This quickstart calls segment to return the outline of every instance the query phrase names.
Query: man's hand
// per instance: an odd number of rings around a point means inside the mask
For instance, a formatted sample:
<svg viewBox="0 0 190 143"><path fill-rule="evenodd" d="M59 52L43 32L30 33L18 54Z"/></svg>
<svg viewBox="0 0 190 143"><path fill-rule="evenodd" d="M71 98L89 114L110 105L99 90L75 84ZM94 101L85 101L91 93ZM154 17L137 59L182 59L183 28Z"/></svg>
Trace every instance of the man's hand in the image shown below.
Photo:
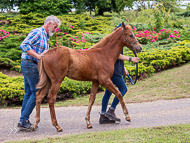
<svg viewBox="0 0 190 143"><path fill-rule="evenodd" d="M138 63L140 59L137 57L132 57L131 61Z"/></svg>
<svg viewBox="0 0 190 143"><path fill-rule="evenodd" d="M40 60L45 54L48 50L44 50L43 53L42 52L40 56L39 54L39 59L37 60Z"/></svg>
<svg viewBox="0 0 190 143"><path fill-rule="evenodd" d="M124 66L124 76L127 76L129 73Z"/></svg>

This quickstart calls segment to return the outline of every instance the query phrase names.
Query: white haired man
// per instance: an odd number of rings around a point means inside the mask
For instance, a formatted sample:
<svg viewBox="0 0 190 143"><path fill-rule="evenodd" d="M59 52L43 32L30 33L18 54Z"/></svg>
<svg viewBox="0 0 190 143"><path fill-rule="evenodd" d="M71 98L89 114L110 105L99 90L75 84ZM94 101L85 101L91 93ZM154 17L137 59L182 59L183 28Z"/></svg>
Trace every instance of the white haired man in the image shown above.
<svg viewBox="0 0 190 143"><path fill-rule="evenodd" d="M49 40L49 36L52 36L57 27L61 26L61 21L55 16L51 15L46 18L43 26L32 30L20 45L20 49L22 50L22 54L21 56L22 60L21 65L21 70L24 77L24 85L25 93L22 104L21 115L20 120L17 126L21 129L30 129L31 124L29 120L29 117L33 110L36 104L36 94L37 90L35 87L39 80L39 75L38 66L37 64L39 59L49 50L49 46L48 42Z"/></svg>

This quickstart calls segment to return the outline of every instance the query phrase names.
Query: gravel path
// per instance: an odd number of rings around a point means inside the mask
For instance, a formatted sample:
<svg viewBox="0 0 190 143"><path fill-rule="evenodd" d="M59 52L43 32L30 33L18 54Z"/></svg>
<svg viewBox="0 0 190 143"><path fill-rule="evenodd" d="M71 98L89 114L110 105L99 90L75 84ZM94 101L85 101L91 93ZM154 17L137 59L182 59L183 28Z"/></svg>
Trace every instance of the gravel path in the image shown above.
<svg viewBox="0 0 190 143"><path fill-rule="evenodd" d="M99 106L93 106L91 113L91 121L93 128L88 130L86 127L85 117L87 110L87 106L71 107L59 107L55 109L57 117L58 123L62 128L63 132L58 133L51 123L50 113L49 112L49 108L41 108L41 122L39 123L39 127L35 132L30 132L18 131L16 127L20 116L20 109L0 109L0 142L3 142L13 140L35 139L37 138L57 136L62 136L70 134L101 131L121 129L147 127L166 125L179 124L183 124L190 123L190 98L185 99L171 100L164 100L152 102L139 103L131 104L127 104L128 111L131 117L131 123L124 121L124 115L122 112L121 106L119 105L116 110L116 115L122 120L120 123L103 125L99 125L99 114L101 107ZM35 116L35 109L31 116L31 121L33 121Z"/></svg>

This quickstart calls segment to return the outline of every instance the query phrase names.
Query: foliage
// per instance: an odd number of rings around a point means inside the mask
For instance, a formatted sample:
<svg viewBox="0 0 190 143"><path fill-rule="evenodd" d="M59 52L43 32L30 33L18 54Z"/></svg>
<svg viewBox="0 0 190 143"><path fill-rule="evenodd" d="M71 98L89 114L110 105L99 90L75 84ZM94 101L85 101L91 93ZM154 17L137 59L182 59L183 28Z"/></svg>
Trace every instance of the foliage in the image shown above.
<svg viewBox="0 0 190 143"><path fill-rule="evenodd" d="M19 76L15 77L10 77L6 75L5 75L0 72L0 102L4 103L4 100L13 100L17 99L21 101L22 101L24 94L24 78ZM80 96L84 94L90 93L91 89L91 82L81 81L76 81L66 78L65 79L62 83L60 87L59 94L69 93L71 94L73 98L75 98L80 95ZM103 90L102 86L101 88L100 86L99 90Z"/></svg>
<svg viewBox="0 0 190 143"><path fill-rule="evenodd" d="M76 81L66 78L65 78L60 87L59 93L66 93L71 92L73 97L74 98L75 98L80 95L80 96L84 94L89 94L91 90L92 83L91 82L83 81ZM103 90L102 86L101 88L100 86L99 90Z"/></svg>
<svg viewBox="0 0 190 143"><path fill-rule="evenodd" d="M23 77L12 77L12 78L8 76L3 74L0 71L0 88L1 86L0 91L0 102L4 102L2 101L7 99L11 100L15 98L16 97L17 99L18 97L20 101L21 100L23 99L24 91L24 81Z"/></svg>
<svg viewBox="0 0 190 143"><path fill-rule="evenodd" d="M181 46L173 47L169 50L158 50L154 49L153 51L148 51L139 53L138 56L140 58L139 65L139 75L149 74L155 72L155 70L158 70L165 69L173 65L177 65L186 62L190 60L190 41L179 42L179 44ZM17 98L21 100L23 99L24 91L23 81L23 77L10 77L0 73L0 84L2 88L0 88L1 100L6 99L14 100L14 98ZM90 93L91 86L91 82L88 82L74 81L67 78L62 82L59 92L60 93L68 93L68 92L73 95L71 96L74 98L81 95L82 94ZM130 73L131 76L135 76L135 67L133 66L128 66L132 63L125 61L125 65ZM124 53L128 55L129 56L133 56L133 55L132 51L128 51ZM103 90L102 86L101 88L100 86L100 90Z"/></svg>
<svg viewBox="0 0 190 143"><path fill-rule="evenodd" d="M27 14L31 12L36 13L43 13L45 15L58 15L67 14L69 12L70 8L72 8L73 7L71 3L70 4L70 0L42 0L44 1L40 0L41 1L37 0L32 0L24 2L19 5L20 13L23 14Z"/></svg>
<svg viewBox="0 0 190 143"><path fill-rule="evenodd" d="M25 2L27 0L1 0L0 5L1 12L2 11L6 9L9 10L11 9L14 9L14 7L19 6L21 2Z"/></svg>
<svg viewBox="0 0 190 143"><path fill-rule="evenodd" d="M133 5L134 0L130 0L126 1L122 0L117 0L115 1L118 11L122 11L123 10L125 6L129 8L131 8Z"/></svg>
<svg viewBox="0 0 190 143"><path fill-rule="evenodd" d="M169 0L171 1L165 0L157 0L158 2L163 3L163 7L164 6L166 11L169 11L174 12L178 11L177 4L177 0Z"/></svg>
<svg viewBox="0 0 190 143"><path fill-rule="evenodd" d="M157 32L161 29L163 28L163 24L164 18L163 19L164 11L165 10L162 4L159 4L153 11L153 12L155 19L155 27Z"/></svg>
<svg viewBox="0 0 190 143"><path fill-rule="evenodd" d="M0 49L0 63L12 68L13 69L17 71L20 71L20 66L21 56L22 52L19 47L22 41L24 40L25 36L15 36L11 35L10 37L5 39L1 40Z"/></svg>
<svg viewBox="0 0 190 143"><path fill-rule="evenodd" d="M76 13L79 14L85 10L90 11L90 15L91 15L91 11L94 11L96 15L104 15L104 12L113 12L111 11L119 12L123 10L125 6L129 7L133 7L132 6L134 0L127 1L119 0L72 0L72 4L73 2L75 9L76 7Z"/></svg>
<svg viewBox="0 0 190 143"><path fill-rule="evenodd" d="M3 39L10 37L9 36L9 32L8 32L4 30L1 30L0 28L0 42L2 38Z"/></svg>
<svg viewBox="0 0 190 143"><path fill-rule="evenodd" d="M158 33L154 31L147 31L149 30L141 31L136 31L136 29L133 25L133 29L132 29L134 33L134 34L139 42L142 44L146 44L151 42L155 42L159 40L163 40L164 39L170 41L166 43L170 43L175 40L179 40L183 38L180 38L183 36L181 35L180 35L178 31L174 30L174 31L163 29L161 29L159 33Z"/></svg>
<svg viewBox="0 0 190 143"><path fill-rule="evenodd" d="M50 48L55 47L53 46L63 45L71 48L80 49L85 49L90 47L95 43L99 41L105 34L109 34L112 29L109 26L111 17L104 18L102 17L97 17L92 19L88 16L82 15L73 15L72 17L69 15L62 15L64 16L59 16L57 17L61 19L62 25L59 27L60 31L58 31L51 37L49 42ZM33 29L42 26L46 17L46 16L40 14L28 13L30 14L23 15L19 15L12 17L1 16L6 20L8 20L12 23L8 26L2 26L3 31L9 31L9 38L4 38L0 40L0 63L18 71L20 71L20 62L21 58L20 57L22 52L19 47L21 43L25 38L28 33ZM96 37L96 33L98 33L100 37ZM101 37L101 33L105 33ZM87 36L89 35L93 35L91 37ZM89 40L86 40L86 36L87 38ZM91 31L93 32L88 32Z"/></svg>
<svg viewBox="0 0 190 143"><path fill-rule="evenodd" d="M190 10L190 3L188 3L186 10ZM188 13L189 13L189 12L188 11Z"/></svg>
<svg viewBox="0 0 190 143"><path fill-rule="evenodd" d="M101 39L112 32L115 26L116 26L124 19L126 24L130 23L133 29L135 35L143 47L143 52L138 54L141 60L139 63L139 72L140 76L152 73L158 70L166 69L174 65L186 62L190 60L189 53L190 41L177 42L180 41L190 39L189 36L190 32L188 28L188 20L180 16L172 15L170 20L168 19L169 26L172 26L168 29L161 29L161 31L156 32L152 29L155 27L155 21L153 15L149 14L150 10L144 10L139 13L137 18L134 19L136 14L131 12L130 14L124 12L119 15L116 14L112 17L105 17L99 16L92 18L87 15L68 15L56 16L61 20L62 24L56 31L56 33L51 37L49 41L50 48L54 48L52 47L55 46L63 45L71 48L84 50L91 47ZM46 16L42 14L34 13L27 14L23 14L9 17L4 14L0 15L0 18L10 21L12 23L9 25L5 25L1 26L2 30L9 32L9 37L5 38L0 41L0 64L8 66L19 71L20 69L20 56L22 52L19 48L19 46L28 33L33 29L42 26ZM70 94L74 97L79 96L82 94L90 92L91 82L81 82L65 79L65 83L63 82L60 89L60 94L68 92ZM132 62L125 61L125 65L130 73L131 77L135 75L135 68ZM182 29L176 28L175 27L174 23L183 23ZM125 54L129 56L133 56L132 52L128 50L124 50ZM24 95L16 95L12 98L19 98ZM142 22L143 18L147 20L143 24ZM9 93L13 92L9 87ZM7 95L6 99L7 98L14 95ZM102 87L99 88L102 90ZM155 39L155 41L151 40Z"/></svg>
<svg viewBox="0 0 190 143"><path fill-rule="evenodd" d="M181 17L185 16L183 17L189 17L190 15L190 8L188 9L187 7L187 10L182 12L179 12L173 13L177 16L183 16ZM189 4L190 6L190 3Z"/></svg>

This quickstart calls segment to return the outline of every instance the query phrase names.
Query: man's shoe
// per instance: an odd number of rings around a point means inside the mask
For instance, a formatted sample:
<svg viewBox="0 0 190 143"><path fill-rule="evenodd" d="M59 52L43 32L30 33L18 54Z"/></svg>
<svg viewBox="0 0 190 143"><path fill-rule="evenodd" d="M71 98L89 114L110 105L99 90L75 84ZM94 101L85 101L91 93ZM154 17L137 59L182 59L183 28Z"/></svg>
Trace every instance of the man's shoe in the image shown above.
<svg viewBox="0 0 190 143"><path fill-rule="evenodd" d="M29 120L24 120L26 121L19 122L17 126L21 131L23 130L27 131L31 131L30 126L32 125ZM38 127L37 125L36 130Z"/></svg>
<svg viewBox="0 0 190 143"><path fill-rule="evenodd" d="M115 112L114 114L115 109L113 110L109 108L109 109L105 114L106 117L112 119L112 120L120 122L121 120L121 119L116 117Z"/></svg>
<svg viewBox="0 0 190 143"><path fill-rule="evenodd" d="M29 120L25 120L23 121L18 123L17 127L21 130L30 130L30 128L31 124Z"/></svg>
<svg viewBox="0 0 190 143"><path fill-rule="evenodd" d="M115 123L115 121L108 118L103 114L100 114L100 116L99 123L102 124L110 124Z"/></svg>

